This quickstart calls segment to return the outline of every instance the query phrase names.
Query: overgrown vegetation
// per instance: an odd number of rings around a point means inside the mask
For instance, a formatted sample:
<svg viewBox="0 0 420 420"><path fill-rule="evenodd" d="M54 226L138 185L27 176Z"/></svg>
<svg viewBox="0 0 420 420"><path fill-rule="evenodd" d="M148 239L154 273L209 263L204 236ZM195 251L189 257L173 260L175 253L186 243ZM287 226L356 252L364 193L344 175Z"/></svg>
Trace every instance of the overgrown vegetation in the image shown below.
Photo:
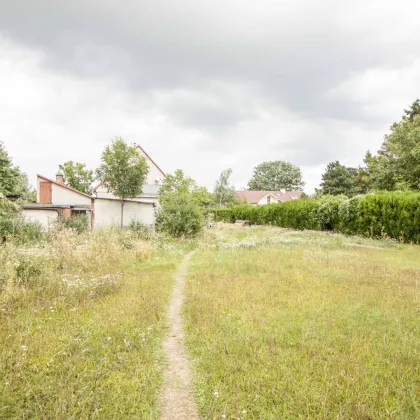
<svg viewBox="0 0 420 420"><path fill-rule="evenodd" d="M168 174L159 190L159 202L161 206L158 212L156 220L156 227L157 231L166 233L174 237L194 237L201 233L204 226L204 212L206 207L212 203L212 195L203 187L198 187L195 181L190 177L186 176L182 170L176 170L174 174Z"/></svg>
<svg viewBox="0 0 420 420"><path fill-rule="evenodd" d="M327 196L320 199L303 199L282 203L255 207L247 205L223 209L212 210L215 219L231 223L238 219L247 219L258 225L272 225L297 229L331 230L348 234L353 234L377 238L382 237L388 237L403 242L420 243L420 193L408 192L388 192L372 193L349 198L342 196L335 197Z"/></svg>
<svg viewBox="0 0 420 420"><path fill-rule="evenodd" d="M89 231L90 227L89 226L89 219L87 215L73 215L69 217L59 217L57 224L58 229L71 229L75 230L79 234Z"/></svg>
<svg viewBox="0 0 420 420"><path fill-rule="evenodd" d="M130 230L113 229L78 235L74 229L52 231L39 246L24 247L9 241L0 248L0 418L134 418L155 419L159 417L158 395L161 385L162 350L161 343L165 330L166 305L172 285L172 276L183 252L182 245L156 241L143 242Z"/></svg>
<svg viewBox="0 0 420 420"><path fill-rule="evenodd" d="M187 332L186 338L195 369L195 390L202 418L211 419L272 419L295 418L335 419L374 419L381 418L416 419L420 417L420 315L418 310L420 265L419 247L338 235L327 235L315 232L284 231L267 227L243 229L233 226L211 231L214 236L194 255L187 283L185 309Z"/></svg>

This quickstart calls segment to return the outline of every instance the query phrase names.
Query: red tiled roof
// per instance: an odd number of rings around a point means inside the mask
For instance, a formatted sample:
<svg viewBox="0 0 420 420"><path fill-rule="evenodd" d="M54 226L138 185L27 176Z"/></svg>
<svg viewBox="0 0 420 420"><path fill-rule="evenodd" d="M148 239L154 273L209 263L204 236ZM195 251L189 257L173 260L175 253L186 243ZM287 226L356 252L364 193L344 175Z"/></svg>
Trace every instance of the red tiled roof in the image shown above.
<svg viewBox="0 0 420 420"><path fill-rule="evenodd" d="M236 191L237 198L243 199L251 204L257 204L264 196L270 195L274 197L279 201L289 201L293 199L300 198L303 192L293 191L284 191L286 192L278 191L256 191L246 190L244 191Z"/></svg>
<svg viewBox="0 0 420 420"><path fill-rule="evenodd" d="M77 190L64 184L58 182L41 175L37 174L37 178L38 177L44 180L52 183L59 186L74 192L84 196L92 199L93 198L92 196Z"/></svg>

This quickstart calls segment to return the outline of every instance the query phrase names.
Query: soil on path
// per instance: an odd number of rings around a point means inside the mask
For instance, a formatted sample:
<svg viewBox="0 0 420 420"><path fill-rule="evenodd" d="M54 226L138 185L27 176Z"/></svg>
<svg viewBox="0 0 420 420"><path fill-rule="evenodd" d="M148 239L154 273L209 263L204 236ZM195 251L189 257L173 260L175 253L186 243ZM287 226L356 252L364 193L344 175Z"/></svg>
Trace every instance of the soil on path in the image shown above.
<svg viewBox="0 0 420 420"><path fill-rule="evenodd" d="M164 387L161 402L161 420L199 420L198 410L192 392L190 363L186 354L184 343L184 328L181 314L181 310L183 299L183 292L189 261L193 253L193 251L185 256L183 261L180 266L175 278L175 283L168 311L169 332L167 337L164 342L164 349L168 364L164 377Z"/></svg>

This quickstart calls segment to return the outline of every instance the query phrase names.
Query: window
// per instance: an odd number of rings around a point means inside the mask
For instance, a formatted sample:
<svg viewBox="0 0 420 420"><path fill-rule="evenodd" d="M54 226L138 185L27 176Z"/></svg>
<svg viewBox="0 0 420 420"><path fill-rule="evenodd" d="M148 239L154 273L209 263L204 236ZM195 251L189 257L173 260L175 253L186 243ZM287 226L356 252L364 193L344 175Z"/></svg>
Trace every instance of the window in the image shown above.
<svg viewBox="0 0 420 420"><path fill-rule="evenodd" d="M267 204L270 204L271 202L271 196L267 196Z"/></svg>

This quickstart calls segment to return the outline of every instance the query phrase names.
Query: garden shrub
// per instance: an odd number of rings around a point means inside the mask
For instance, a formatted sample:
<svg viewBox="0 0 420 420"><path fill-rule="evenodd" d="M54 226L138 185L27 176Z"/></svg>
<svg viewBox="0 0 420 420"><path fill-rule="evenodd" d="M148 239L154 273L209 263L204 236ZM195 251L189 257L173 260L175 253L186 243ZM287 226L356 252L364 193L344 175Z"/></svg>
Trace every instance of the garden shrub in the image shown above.
<svg viewBox="0 0 420 420"><path fill-rule="evenodd" d="M376 192L349 198L342 196L325 196L319 199L302 199L263 206L244 205L225 209L215 209L211 210L216 221L231 223L239 219L249 219L253 224L272 225L296 229L327 230L378 238L383 237L389 237L404 242L420 243L420 192Z"/></svg>
<svg viewBox="0 0 420 420"><path fill-rule="evenodd" d="M79 234L89 231L89 219L87 215L73 215L69 217L60 217L57 222L58 229L71 229L75 230Z"/></svg>
<svg viewBox="0 0 420 420"><path fill-rule="evenodd" d="M153 237L153 233L150 228L150 227L143 223L139 221L135 220L131 220L128 228L136 237L137 238L143 240L149 240Z"/></svg>
<svg viewBox="0 0 420 420"><path fill-rule="evenodd" d="M165 201L164 205L158 212L156 220L156 228L158 232L163 232L175 237L193 237L198 235L202 230L204 226L204 220L203 211L199 204L188 195L181 194L173 197L171 200Z"/></svg>

